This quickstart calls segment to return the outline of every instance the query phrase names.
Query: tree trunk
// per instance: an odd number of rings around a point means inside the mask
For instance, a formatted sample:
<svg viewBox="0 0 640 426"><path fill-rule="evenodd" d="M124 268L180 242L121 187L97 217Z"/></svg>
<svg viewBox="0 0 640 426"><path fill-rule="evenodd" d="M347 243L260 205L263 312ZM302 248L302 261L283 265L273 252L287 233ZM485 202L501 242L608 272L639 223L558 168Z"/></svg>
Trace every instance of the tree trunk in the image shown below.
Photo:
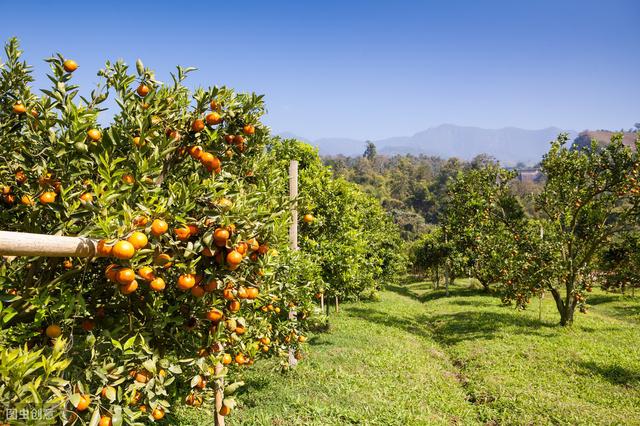
<svg viewBox="0 0 640 426"><path fill-rule="evenodd" d="M574 296L570 292L567 296L567 300L563 301L559 291L552 287L551 292L553 296L556 303L557 308L560 315L560 325L564 326L571 325L573 322L574 313L577 302Z"/></svg>
<svg viewBox="0 0 640 426"><path fill-rule="evenodd" d="M489 281L480 277L476 276L476 279L480 282L483 287L483 290L486 292L490 292L490 288L489 285L490 285Z"/></svg>
<svg viewBox="0 0 640 426"><path fill-rule="evenodd" d="M439 287L440 277L439 268L440 267L436 266L434 274L434 288L436 291Z"/></svg>
<svg viewBox="0 0 640 426"><path fill-rule="evenodd" d="M450 281L449 275L449 271L447 267L445 265L444 275L445 273L445 295L448 296L449 296L449 279Z"/></svg>

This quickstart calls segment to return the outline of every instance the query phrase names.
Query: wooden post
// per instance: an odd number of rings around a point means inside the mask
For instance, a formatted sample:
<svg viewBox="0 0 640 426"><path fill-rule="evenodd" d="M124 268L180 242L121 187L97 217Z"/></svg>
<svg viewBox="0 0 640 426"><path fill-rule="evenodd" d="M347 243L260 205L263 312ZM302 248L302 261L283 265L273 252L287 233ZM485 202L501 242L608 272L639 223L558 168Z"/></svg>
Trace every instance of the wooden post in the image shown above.
<svg viewBox="0 0 640 426"><path fill-rule="evenodd" d="M324 301L324 293L321 293L320 301L321 309L322 314L325 314Z"/></svg>
<svg viewBox="0 0 640 426"><path fill-rule="evenodd" d="M214 422L215 426L225 426L225 418L219 413L223 405L224 393L224 377L219 378L215 379L214 385L215 397L215 409ZM224 368L222 363L218 362L215 366L214 373L216 376L221 374Z"/></svg>
<svg viewBox="0 0 640 426"><path fill-rule="evenodd" d="M0 256L24 256L57 257L95 257L98 240L82 237L72 237L4 231L0 231Z"/></svg>
<svg viewBox="0 0 640 426"><path fill-rule="evenodd" d="M297 209L298 187L298 160L291 160L289 170L289 188L291 204L291 223L289 233L290 245L291 249L295 251L298 250L298 213ZM294 350L291 346L289 349L288 357L289 367L295 367L299 361L296 359ZM297 313L295 309L291 309L289 312L289 320L294 321L297 319Z"/></svg>
<svg viewBox="0 0 640 426"><path fill-rule="evenodd" d="M335 297L335 312L338 313L339 311L339 302L337 294Z"/></svg>

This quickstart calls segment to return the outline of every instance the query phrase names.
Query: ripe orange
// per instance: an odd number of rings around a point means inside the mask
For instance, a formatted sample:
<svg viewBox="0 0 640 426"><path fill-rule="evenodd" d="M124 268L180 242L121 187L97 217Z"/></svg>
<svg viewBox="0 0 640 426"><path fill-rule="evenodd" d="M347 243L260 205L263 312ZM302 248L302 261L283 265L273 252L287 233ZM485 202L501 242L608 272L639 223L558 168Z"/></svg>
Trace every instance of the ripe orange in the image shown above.
<svg viewBox="0 0 640 426"><path fill-rule="evenodd" d="M246 289L247 297L248 299L253 300L257 298L259 294L259 292L258 288L254 287L249 287Z"/></svg>
<svg viewBox="0 0 640 426"><path fill-rule="evenodd" d="M191 289L191 293L194 297L199 298L203 297L205 293L205 290L200 286L194 285Z"/></svg>
<svg viewBox="0 0 640 426"><path fill-rule="evenodd" d="M248 124L243 127L243 133L246 135L252 135L255 133L255 129L253 125Z"/></svg>
<svg viewBox="0 0 640 426"><path fill-rule="evenodd" d="M238 353L235 358L236 363L240 365L244 364L246 361L246 359L242 353Z"/></svg>
<svg viewBox="0 0 640 426"><path fill-rule="evenodd" d="M15 178L17 183L19 184L23 184L25 181L26 183L27 177L23 170L18 170L15 174Z"/></svg>
<svg viewBox="0 0 640 426"><path fill-rule="evenodd" d="M230 354L226 353L223 355L222 362L224 365L228 365L231 364L232 360L232 356Z"/></svg>
<svg viewBox="0 0 640 426"><path fill-rule="evenodd" d="M80 197L81 203L83 203L84 204L93 202L93 194L89 193L83 193Z"/></svg>
<svg viewBox="0 0 640 426"><path fill-rule="evenodd" d="M135 381L142 383L147 383L151 377L151 373L145 370L140 370L142 371L136 371L134 377Z"/></svg>
<svg viewBox="0 0 640 426"><path fill-rule="evenodd" d="M78 403L77 408L76 406L77 411L84 411L89 407L91 400L90 395L85 394L80 396L80 400Z"/></svg>
<svg viewBox="0 0 640 426"><path fill-rule="evenodd" d="M21 198L21 202L23 205L30 206L35 204L34 201L31 196L27 195L23 195Z"/></svg>
<svg viewBox="0 0 640 426"><path fill-rule="evenodd" d="M141 97L143 97L147 96L150 91L149 87L144 84L140 84L136 90L137 94Z"/></svg>
<svg viewBox="0 0 640 426"><path fill-rule="evenodd" d="M238 312L240 309L241 305L239 301L237 300L233 300L228 303L228 307L229 311L234 312Z"/></svg>
<svg viewBox="0 0 640 426"><path fill-rule="evenodd" d="M120 286L120 290L122 294L127 295L131 294L137 290L138 286L138 284L136 280L134 280L127 284L125 284Z"/></svg>
<svg viewBox="0 0 640 426"><path fill-rule="evenodd" d="M152 222L151 229L151 234L157 237L167 232L168 228L168 223L161 219L156 219Z"/></svg>
<svg viewBox="0 0 640 426"><path fill-rule="evenodd" d="M111 417L105 416L101 416L98 426L110 426L112 425L112 421Z"/></svg>
<svg viewBox="0 0 640 426"><path fill-rule="evenodd" d="M82 322L82 326L83 330L88 331L86 332L93 330L95 324L92 320L88 319L84 319Z"/></svg>
<svg viewBox="0 0 640 426"><path fill-rule="evenodd" d="M112 386L104 386L101 391L101 395L103 398L107 398L107 391L112 390L113 390L114 393L117 390Z"/></svg>
<svg viewBox="0 0 640 426"><path fill-rule="evenodd" d="M214 241L217 246L221 247L225 246L230 235L228 231L226 229L222 228L217 228L214 232Z"/></svg>
<svg viewBox="0 0 640 426"><path fill-rule="evenodd" d="M154 291L159 292L164 290L166 285L165 286L165 281L161 278L157 278L153 279L150 283L150 288Z"/></svg>
<svg viewBox="0 0 640 426"><path fill-rule="evenodd" d="M71 73L75 71L78 67L77 63L74 60L68 59L63 62L63 67L65 71Z"/></svg>
<svg viewBox="0 0 640 426"><path fill-rule="evenodd" d="M108 245L106 241L101 239L98 243L96 250L98 255L101 256L106 257L110 256L113 248L113 245Z"/></svg>
<svg viewBox="0 0 640 426"><path fill-rule="evenodd" d="M218 285L217 280L213 279L211 279L204 285L205 292L212 292L218 289Z"/></svg>
<svg viewBox="0 0 640 426"><path fill-rule="evenodd" d="M118 283L124 285L124 284L128 284L135 280L135 272L130 268L121 268L117 273L117 277L116 279Z"/></svg>
<svg viewBox="0 0 640 426"><path fill-rule="evenodd" d="M165 268L166 269L172 266L171 257L169 254L163 253L161 253L154 257L154 263Z"/></svg>
<svg viewBox="0 0 640 426"><path fill-rule="evenodd" d="M73 263L72 261L67 259L63 263L63 267L68 270L73 268Z"/></svg>
<svg viewBox="0 0 640 426"><path fill-rule="evenodd" d="M119 266L115 264L109 264L105 269L105 275L107 279L113 282L116 282L118 274L119 268Z"/></svg>
<svg viewBox="0 0 640 426"><path fill-rule="evenodd" d="M122 180L125 184L132 185L135 183L135 179L133 175L129 174L126 174L122 176Z"/></svg>
<svg viewBox="0 0 640 426"><path fill-rule="evenodd" d="M298 335L298 342L301 343L305 343L307 339L305 336L300 335L299 337Z"/></svg>
<svg viewBox="0 0 640 426"><path fill-rule="evenodd" d="M236 247L235 250L239 252L243 257L247 254L248 248L248 244L244 242L240 242Z"/></svg>
<svg viewBox="0 0 640 426"><path fill-rule="evenodd" d="M138 136L137 136L133 138L133 144L137 147L139 148L145 145L146 143L146 141Z"/></svg>
<svg viewBox="0 0 640 426"><path fill-rule="evenodd" d="M177 285L179 289L185 291L191 289L195 284L195 279L193 275L191 274L183 274L179 276L178 280Z"/></svg>
<svg viewBox="0 0 640 426"><path fill-rule="evenodd" d="M212 154L208 152L203 152L200 157L200 161L203 166L210 172L215 170L221 167L221 163L219 159Z"/></svg>
<svg viewBox="0 0 640 426"><path fill-rule="evenodd" d="M245 139L242 135L236 135L234 138L234 144L236 144L236 146L240 146L244 143Z"/></svg>
<svg viewBox="0 0 640 426"><path fill-rule="evenodd" d="M271 342L270 338L265 336L265 337L260 338L260 342L264 345L269 345Z"/></svg>
<svg viewBox="0 0 640 426"><path fill-rule="evenodd" d="M223 312L220 310L216 308L212 308L211 310L206 313L206 318L211 321L214 322L219 322L223 317Z"/></svg>
<svg viewBox="0 0 640 426"><path fill-rule="evenodd" d="M119 241L112 247L112 255L117 258L123 260L131 259L135 253L135 247L128 241Z"/></svg>
<svg viewBox="0 0 640 426"><path fill-rule="evenodd" d="M145 226L148 222L148 217L144 216L145 215L141 215L134 218L133 223L136 226Z"/></svg>
<svg viewBox="0 0 640 426"><path fill-rule="evenodd" d="M208 114L207 114L205 118L207 125L213 126L218 124L222 122L222 119L220 115L216 112L212 112Z"/></svg>
<svg viewBox="0 0 640 426"><path fill-rule="evenodd" d="M234 142L235 136L233 135L225 135L224 139L228 144L232 144Z"/></svg>
<svg viewBox="0 0 640 426"><path fill-rule="evenodd" d="M189 147L188 151L190 156L195 159L200 159L201 156L203 152L203 148L201 146L195 145L197 146L193 146Z"/></svg>
<svg viewBox="0 0 640 426"><path fill-rule="evenodd" d="M190 228L184 225L174 229L174 232L179 241L187 241L190 237L191 235Z"/></svg>
<svg viewBox="0 0 640 426"><path fill-rule="evenodd" d="M315 219L313 215L308 213L304 215L303 220L306 223L312 223Z"/></svg>
<svg viewBox="0 0 640 426"><path fill-rule="evenodd" d="M47 191L43 193L42 193L39 199L42 204L49 204L54 202L56 198L57 194L55 192L51 191Z"/></svg>
<svg viewBox="0 0 640 426"><path fill-rule="evenodd" d="M257 240L254 238L252 238L247 241L247 242L251 251L255 251L258 250L259 246L259 244Z"/></svg>
<svg viewBox="0 0 640 426"><path fill-rule="evenodd" d="M192 124L192 130L197 133L197 132L201 132L205 127L204 121L201 119L196 119Z"/></svg>
<svg viewBox="0 0 640 426"><path fill-rule="evenodd" d="M18 102L13 105L13 112L17 114L22 114L26 112L26 106Z"/></svg>
<svg viewBox="0 0 640 426"><path fill-rule="evenodd" d="M191 236L195 236L198 235L199 231L198 225L190 224L186 226L189 228L190 234Z"/></svg>
<svg viewBox="0 0 640 426"><path fill-rule="evenodd" d="M100 131L96 129L90 129L87 133L88 136L91 141L96 142L100 141L102 136Z"/></svg>
<svg viewBox="0 0 640 426"><path fill-rule="evenodd" d="M148 239L146 235L143 233L138 231L134 231L128 238L127 241L131 243L133 245L134 249L138 250L145 247L148 243Z"/></svg>
<svg viewBox="0 0 640 426"><path fill-rule="evenodd" d="M219 107L218 102L217 104L216 100L212 100L210 103L210 109L213 110L217 110Z"/></svg>
<svg viewBox="0 0 640 426"><path fill-rule="evenodd" d="M161 420L165 415L164 409L162 407L158 407L152 411L152 417L156 420Z"/></svg>
<svg viewBox="0 0 640 426"><path fill-rule="evenodd" d="M219 413L222 416L226 416L230 414L232 410L231 409L231 408L225 405L224 405L220 408Z"/></svg>
<svg viewBox="0 0 640 426"><path fill-rule="evenodd" d="M205 247L202 251L201 254L206 257L213 257L214 254L213 253L209 247Z"/></svg>
<svg viewBox="0 0 640 426"><path fill-rule="evenodd" d="M237 328L236 326L235 332L236 334L241 335L245 334L246 330L246 328L242 326L238 326Z"/></svg>
<svg viewBox="0 0 640 426"><path fill-rule="evenodd" d="M228 287L223 290L223 295L224 299L229 300L235 300L235 296L231 287Z"/></svg>
<svg viewBox="0 0 640 426"><path fill-rule="evenodd" d="M237 250L233 250L227 254L226 259L227 263L232 266L234 266L239 265L242 261L243 257Z"/></svg>
<svg viewBox="0 0 640 426"><path fill-rule="evenodd" d="M259 254L263 255L267 253L269 249L269 247L267 244L263 244L259 246L258 250L257 250Z"/></svg>
<svg viewBox="0 0 640 426"><path fill-rule="evenodd" d="M155 278L155 274L154 273L153 268L152 268L148 266L143 266L138 269L138 275L146 281L150 282L151 281Z"/></svg>
<svg viewBox="0 0 640 426"><path fill-rule="evenodd" d="M62 333L61 327L56 324L51 324L46 328L45 333L48 337L53 339L59 337Z"/></svg>

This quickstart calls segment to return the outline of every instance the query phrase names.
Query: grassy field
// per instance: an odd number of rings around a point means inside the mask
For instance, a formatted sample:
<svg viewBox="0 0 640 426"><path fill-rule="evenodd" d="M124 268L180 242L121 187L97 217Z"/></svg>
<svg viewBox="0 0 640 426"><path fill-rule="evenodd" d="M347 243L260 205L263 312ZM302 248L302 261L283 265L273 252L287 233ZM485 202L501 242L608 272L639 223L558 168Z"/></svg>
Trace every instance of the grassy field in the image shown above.
<svg viewBox="0 0 640 426"><path fill-rule="evenodd" d="M587 315L577 314L576 323L572 328L560 328L551 297L532 302L529 310L523 312L499 305L499 299L470 288L468 281L462 281L452 288L451 297L444 297L443 291L433 291L429 283L420 282L394 287L383 293L380 302L349 304L331 318L331 331L312 337L307 358L293 371L283 375L274 372L275 364L264 363L247 372L245 380L249 385L238 399L243 407L227 420L230 425L367 424L487 424L640 424L640 300L595 291L591 298L592 307ZM181 410L178 417L181 425L212 425L208 412Z"/></svg>

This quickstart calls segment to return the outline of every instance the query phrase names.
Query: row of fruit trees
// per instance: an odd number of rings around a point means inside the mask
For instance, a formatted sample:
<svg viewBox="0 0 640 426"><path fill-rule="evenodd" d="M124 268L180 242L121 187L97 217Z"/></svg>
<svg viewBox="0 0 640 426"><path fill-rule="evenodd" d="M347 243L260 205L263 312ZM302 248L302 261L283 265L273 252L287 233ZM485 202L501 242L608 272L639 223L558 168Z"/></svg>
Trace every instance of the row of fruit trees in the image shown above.
<svg viewBox="0 0 640 426"><path fill-rule="evenodd" d="M241 389L243 371L262 358L279 357L286 368L288 355L301 359L310 321L314 316L315 296L326 294L348 299L367 295L403 265L391 224L378 204L343 181L333 179L311 146L272 137L260 120L265 111L262 96L237 93L223 86L190 91L183 82L193 69L178 67L169 84L158 81L153 72L138 61L133 74L123 62L108 63L98 73L101 85L84 97L72 80L79 64L60 55L49 58L51 87L38 95L31 90L31 67L24 62L15 38L5 46L6 63L0 64L0 148L5 154L0 164L0 231L93 238L97 255L88 257L30 256L4 257L0 265L0 404L11 409L42 408L52 410L54 418L41 422L100 425L143 424L170 418L177 404L216 406L216 423L235 409L234 393ZM300 251L290 249L288 235L294 202L302 213ZM289 199L287 168L291 159L300 160L300 198ZM108 99L117 107L114 113L102 107Z"/></svg>

